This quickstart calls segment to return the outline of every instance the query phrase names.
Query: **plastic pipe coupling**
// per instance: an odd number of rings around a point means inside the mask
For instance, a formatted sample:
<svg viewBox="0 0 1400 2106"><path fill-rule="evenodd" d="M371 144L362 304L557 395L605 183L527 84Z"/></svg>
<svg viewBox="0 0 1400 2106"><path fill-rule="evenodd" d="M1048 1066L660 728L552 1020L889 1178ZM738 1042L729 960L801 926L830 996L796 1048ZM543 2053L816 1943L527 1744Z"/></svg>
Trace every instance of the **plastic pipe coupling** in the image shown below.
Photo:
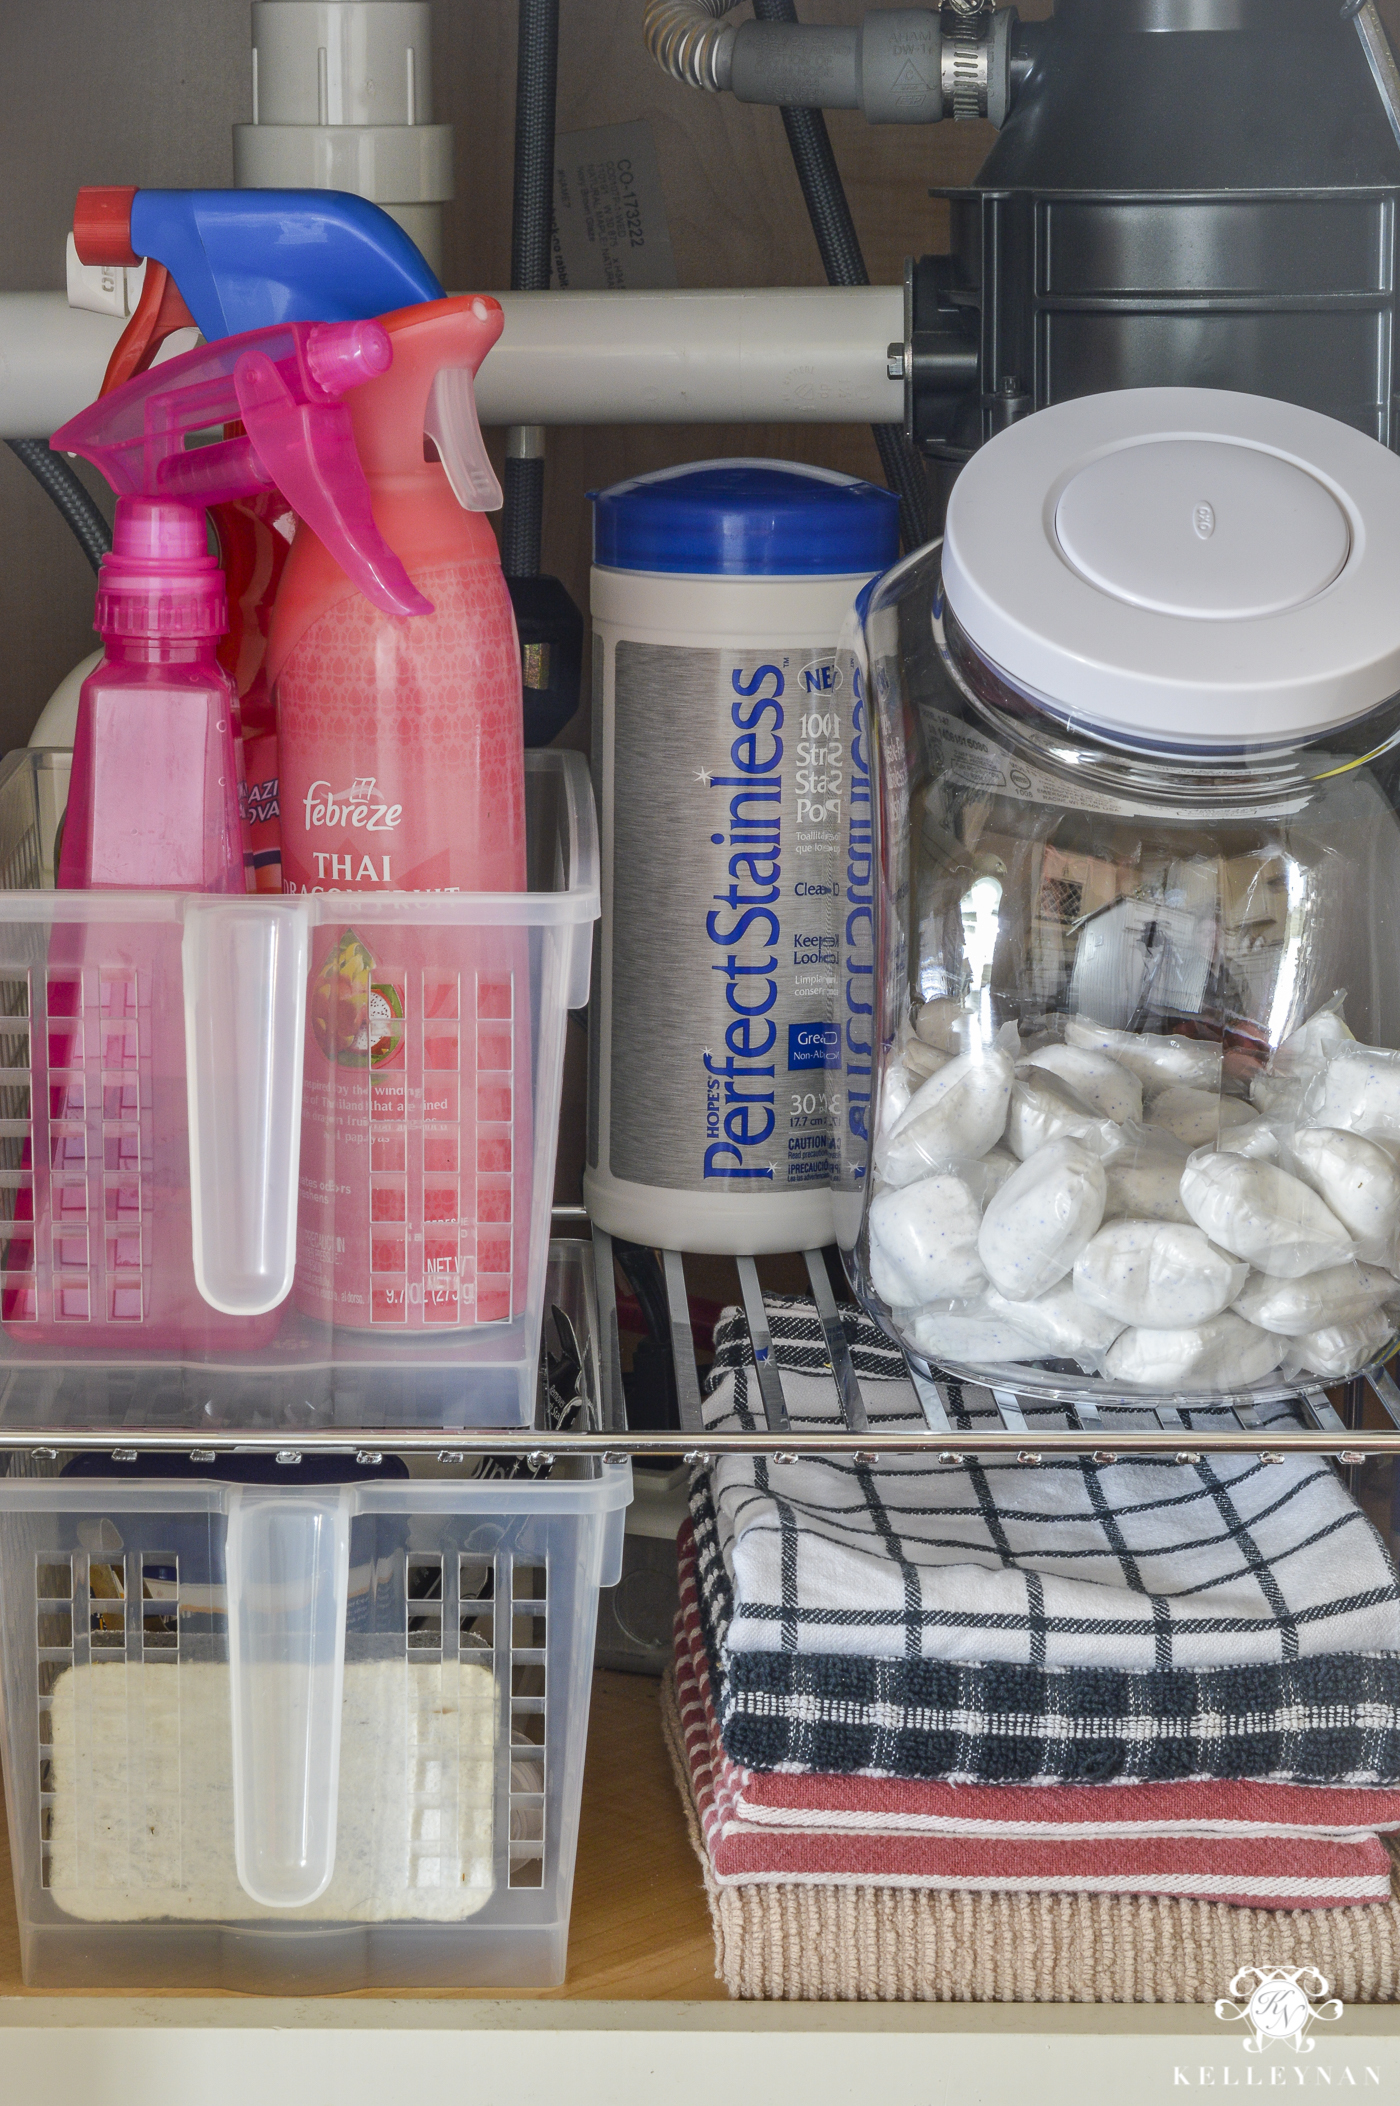
<svg viewBox="0 0 1400 2106"><path fill-rule="evenodd" d="M971 7L878 10L868 14L858 28L746 21L715 52L716 85L729 88L740 101L801 107L860 109L870 123L928 124L950 116L959 120L985 118L1000 128L1011 108L1013 32L1019 18L1013 7L992 11L975 0Z"/></svg>

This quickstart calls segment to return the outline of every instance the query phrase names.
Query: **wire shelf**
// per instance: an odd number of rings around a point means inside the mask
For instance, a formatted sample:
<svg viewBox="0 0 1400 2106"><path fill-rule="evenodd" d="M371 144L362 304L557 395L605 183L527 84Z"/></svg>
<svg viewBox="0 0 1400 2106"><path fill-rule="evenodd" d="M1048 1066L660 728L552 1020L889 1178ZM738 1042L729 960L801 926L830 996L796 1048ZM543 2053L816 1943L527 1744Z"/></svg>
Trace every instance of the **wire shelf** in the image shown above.
<svg viewBox="0 0 1400 2106"><path fill-rule="evenodd" d="M736 1261L765 1423L761 1431L724 1431L705 1428L682 1252L662 1252L680 1424L673 1430L633 1430L627 1424L612 1238L594 1227L592 1249L597 1325L585 1387L585 1426L549 1425L542 1404L532 1428L513 1430L314 1424L200 1431L129 1423L121 1427L0 1424L0 1457L18 1455L43 1468L65 1454L100 1451L128 1464L144 1454L177 1453L209 1463L233 1453L269 1455L292 1465L310 1455L336 1453L369 1463L389 1453L431 1455L444 1464L477 1465L488 1456L542 1470L554 1464L615 1463L629 1457L697 1463L726 1454L764 1455L777 1460L822 1453L866 1459L915 1455L947 1467L972 1457L1010 1454L1028 1464L1066 1455L1088 1455L1100 1461L1143 1455L1192 1462L1208 1454L1253 1453L1272 1461L1298 1454L1324 1455L1347 1467L1400 1453L1400 1388L1387 1368L1378 1366L1331 1392L1309 1383L1281 1393L1296 1401L1296 1423L1262 1425L1253 1399L1213 1399L1210 1416L1228 1423L1203 1426L1190 1422L1204 1410L1201 1398L1152 1403L1133 1398L1047 1400L1044 1384L1024 1395L1006 1386L990 1389L997 1420L970 1429L954 1425L943 1380L936 1371L910 1364L908 1372L926 1422L921 1430L872 1424L821 1251L803 1253L839 1412L829 1428L793 1427L770 1325L770 1312L752 1257ZM581 1227L587 1220L581 1207L556 1208L556 1220ZM1069 1423L1039 1423L1052 1414Z"/></svg>

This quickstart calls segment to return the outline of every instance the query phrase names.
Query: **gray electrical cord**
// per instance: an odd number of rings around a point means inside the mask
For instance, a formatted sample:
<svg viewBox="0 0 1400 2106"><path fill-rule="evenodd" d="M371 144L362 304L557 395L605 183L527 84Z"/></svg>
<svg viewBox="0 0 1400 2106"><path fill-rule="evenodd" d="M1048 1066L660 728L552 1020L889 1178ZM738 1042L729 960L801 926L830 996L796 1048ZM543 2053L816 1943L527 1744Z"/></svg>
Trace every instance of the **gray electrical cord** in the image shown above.
<svg viewBox="0 0 1400 2106"><path fill-rule="evenodd" d="M67 460L39 438L8 439L10 449L49 496L73 532L94 572L98 571L102 557L112 549L112 531L103 514Z"/></svg>

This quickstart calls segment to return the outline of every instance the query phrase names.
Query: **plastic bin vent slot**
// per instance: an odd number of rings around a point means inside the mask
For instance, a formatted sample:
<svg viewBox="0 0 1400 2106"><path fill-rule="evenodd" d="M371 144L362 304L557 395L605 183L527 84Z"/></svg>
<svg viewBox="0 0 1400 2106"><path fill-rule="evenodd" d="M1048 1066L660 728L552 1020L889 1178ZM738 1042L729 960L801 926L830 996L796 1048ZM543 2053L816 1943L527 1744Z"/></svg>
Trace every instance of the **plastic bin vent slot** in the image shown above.
<svg viewBox="0 0 1400 2106"><path fill-rule="evenodd" d="M410 1755L408 1885L427 1896L444 1889L448 1897L465 1889L490 1890L494 1743L493 1664L490 1652L460 1636L477 1589L486 1589L488 1629L493 1571L490 1562L412 1551L406 1554L405 1587L409 1665L407 1730Z"/></svg>
<svg viewBox="0 0 1400 2106"><path fill-rule="evenodd" d="M37 1313L33 1179L33 1096L29 1020L31 999L29 977L0 974L0 1230L5 1239L0 1248L0 1301L6 1321L31 1321Z"/></svg>
<svg viewBox="0 0 1400 2106"><path fill-rule="evenodd" d="M516 980L510 971L474 974L464 986L458 975L436 971L408 980L403 990L402 1017L393 1019L385 1040L392 1045L371 1085L371 1321L381 1325L404 1324L420 1306L424 1324L508 1322L516 1313L514 1295L516 1149L530 1146L529 1131L516 1133L516 1115L529 1101L516 1088ZM410 1089L421 1080L423 1112L419 1137L410 1142L405 1133L405 1081ZM410 1222L422 1219L421 1251L410 1233Z"/></svg>
<svg viewBox="0 0 1400 2106"><path fill-rule="evenodd" d="M126 1639L126 1607L125 1560L107 1562L90 1560L88 1572L89 1622L89 1641L94 1661L101 1654L125 1659Z"/></svg>
<svg viewBox="0 0 1400 2106"><path fill-rule="evenodd" d="M141 1624L141 1651L143 1662L163 1664L176 1660L179 1653L179 1604L178 1565L174 1556L146 1554L142 1557Z"/></svg>
<svg viewBox="0 0 1400 2106"><path fill-rule="evenodd" d="M3 1250L3 1316L7 1325L44 1321L79 1326L98 1320L139 1324L149 1312L151 1175L153 1154L149 992L132 970L50 966L42 973L42 1011L23 1032L10 1028L9 1019L30 1016L29 982L0 978L0 1220L13 1225ZM36 1220L34 1173L41 1166L46 1202Z"/></svg>
<svg viewBox="0 0 1400 2106"><path fill-rule="evenodd" d="M406 1641L409 1652L441 1654L443 1649L443 1560L441 1554L430 1556L410 1554L407 1561L406 1584Z"/></svg>
<svg viewBox="0 0 1400 2106"><path fill-rule="evenodd" d="M478 975L475 988L476 1126L475 1282L478 1322L508 1321L515 1314L512 1295L514 1229L514 1149L529 1146L529 1133L514 1131L518 1096L515 1069L516 1023L516 988L513 974Z"/></svg>
<svg viewBox="0 0 1400 2106"><path fill-rule="evenodd" d="M39 1554L35 1570L35 1651L36 1667L40 1866L40 1884L46 1888L51 1884L50 1847L52 1842L54 1783L52 1695L62 1675L71 1675L74 1659L73 1594L73 1558Z"/></svg>
<svg viewBox="0 0 1400 2106"><path fill-rule="evenodd" d="M548 1568L544 1562L512 1561L510 1573L509 1682L509 1886L538 1888L544 1884L545 1814L545 1755L547 1731L547 1670Z"/></svg>
<svg viewBox="0 0 1400 2106"><path fill-rule="evenodd" d="M494 1655L494 1563L489 1560L462 1556L459 1561L459 1655L464 1661L475 1655L490 1665Z"/></svg>

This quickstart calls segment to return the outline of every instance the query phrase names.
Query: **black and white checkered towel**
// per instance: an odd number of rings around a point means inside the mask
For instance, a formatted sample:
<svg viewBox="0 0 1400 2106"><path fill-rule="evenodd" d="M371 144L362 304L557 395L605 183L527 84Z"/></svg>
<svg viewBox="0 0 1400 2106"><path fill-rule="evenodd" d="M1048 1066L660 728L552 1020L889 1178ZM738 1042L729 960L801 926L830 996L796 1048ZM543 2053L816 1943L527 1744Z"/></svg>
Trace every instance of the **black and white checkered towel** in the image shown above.
<svg viewBox="0 0 1400 2106"><path fill-rule="evenodd" d="M1024 1523L1002 1490L1050 1467L981 1466L1007 1549L959 1533L954 1555L1021 1587L1015 1656L983 1660L947 1657L942 1624L924 1620L926 1567L905 1541L911 1530L927 1548L929 1480L914 1501L891 1501L886 1469L867 1472L892 1531L876 1528L860 1470L838 1462L774 1466L730 1462L695 1475L690 1502L697 1542L701 1613L726 1751L745 1767L1046 1784L1244 1778L1303 1784L1400 1785L1400 1650L1311 1652L1277 1619L1272 1660L1201 1667L1181 1663L1186 1640L1196 1649L1209 1634L1183 1629L1179 1586L1170 1586L1145 1671L1103 1664L1099 1639L1084 1647L1085 1665L1047 1666L1052 1634L1028 1608L1049 1521L1043 1505ZM831 1419L834 1410L824 1348L810 1303L770 1303L770 1321L794 1426ZM1297 1473L1330 1479L1307 1498L1330 1500L1339 1535L1378 1576L1376 1614L1395 1616L1395 1579L1382 1545L1324 1464L1248 1465L1259 1470L1289 1511ZM845 1324L871 1415L885 1422L923 1423L897 1353L852 1309ZM756 1424L749 1402L748 1333L736 1311L721 1321L709 1423ZM744 1650L736 1643L735 1548L750 1607L756 1586L773 1586L757 1606L782 1605L789 1588L794 1614L744 1618L763 1642ZM867 1623L868 1590L854 1603L833 1592L837 1574L883 1567L880 1602ZM993 1408L984 1392L944 1389L953 1419L969 1426ZM942 1487L937 1527L950 1527L943 1502L976 1467L929 1473ZM1157 1463L1099 1469L1097 1483L1132 1486L1134 1472L1164 1473ZM1194 1500L1201 1488L1197 1471L1172 1466ZM1019 1535L1033 1526L1039 1536L1018 1568ZM1283 1599L1295 1625L1304 1603L1291 1584ZM1068 1518L1084 1529L1083 1499L1076 1492ZM734 1509L722 1524L712 1492ZM1092 1526L1107 1526L1091 1499ZM826 1590L812 1601L814 1572ZM1236 1477L1226 1497L1244 1499ZM906 1495L910 1472L895 1466ZM1180 1543L1176 1563L1196 1554ZM1213 1632L1233 1652L1229 1631Z"/></svg>
<svg viewBox="0 0 1400 2106"><path fill-rule="evenodd" d="M706 1473L729 1600L724 1641L729 1653L837 1656L1145 1672L1282 1664L1328 1655L1400 1653L1400 1583L1380 1535L1325 1460L1222 1455L1190 1464L1148 1459L1100 1465L1086 1458L1048 1458L1039 1466L988 1458L948 1467L895 1456L873 1463L808 1455L793 1463L724 1455ZM770 1323L794 1434L839 1419L820 1329L809 1302L770 1302ZM872 1425L925 1424L899 1353L853 1309L846 1324ZM751 1430L763 1424L743 1314L730 1311L716 1329L716 1365L704 1409L708 1427ZM943 1390L955 1425L996 1418L990 1395L947 1382ZM1064 1423L1063 1414L1026 1403L1027 1425Z"/></svg>
<svg viewBox="0 0 1400 2106"><path fill-rule="evenodd" d="M1281 1664L1197 1671L1168 1669L1135 1674L1104 1668L1046 1669L1006 1663L978 1664L818 1653L734 1652L727 1647L729 1587L702 1472L691 1497L701 1578L700 1609L724 1747L744 1768L1037 1785L1190 1781L1205 1778L1248 1779L1294 1784L1400 1785L1400 1654L1327 1655Z"/></svg>

